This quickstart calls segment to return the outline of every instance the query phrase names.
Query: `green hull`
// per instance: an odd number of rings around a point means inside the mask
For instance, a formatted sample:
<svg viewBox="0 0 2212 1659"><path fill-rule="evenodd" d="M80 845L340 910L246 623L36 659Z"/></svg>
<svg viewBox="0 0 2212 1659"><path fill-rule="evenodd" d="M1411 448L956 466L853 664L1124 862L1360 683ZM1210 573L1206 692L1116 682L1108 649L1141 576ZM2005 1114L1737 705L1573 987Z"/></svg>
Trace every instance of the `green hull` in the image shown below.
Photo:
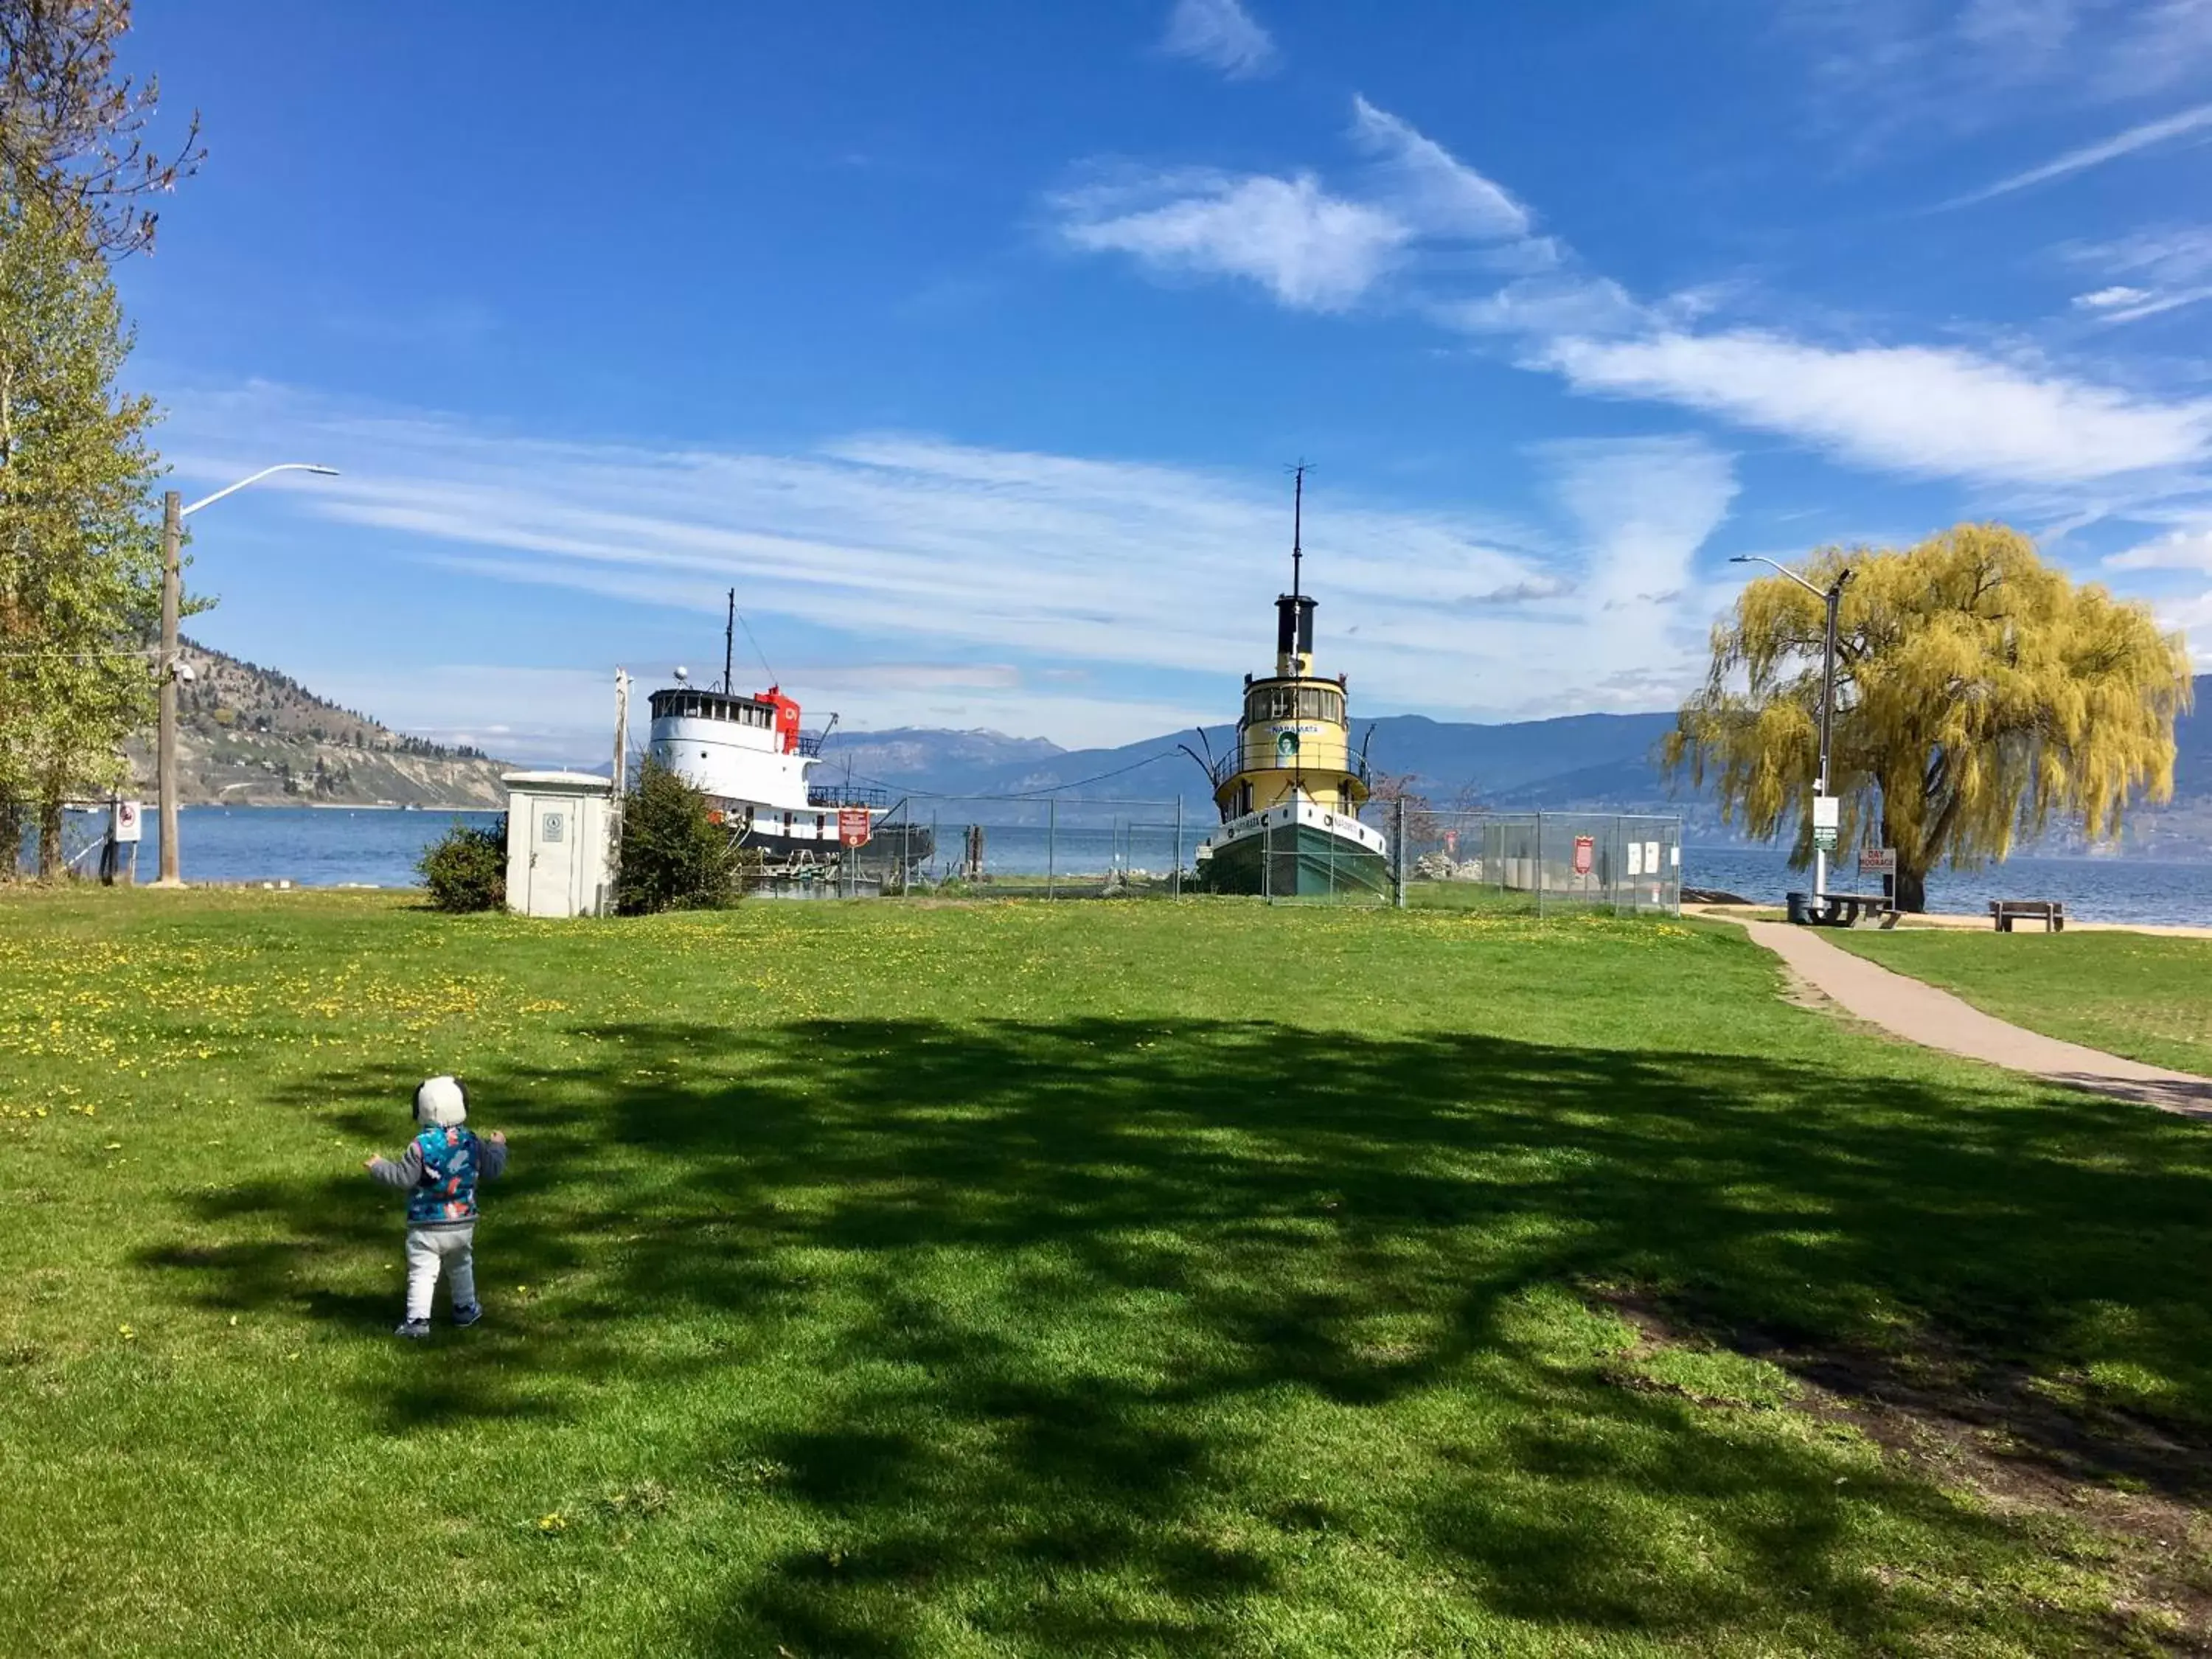
<svg viewBox="0 0 2212 1659"><path fill-rule="evenodd" d="M1267 829L1215 850L1207 862L1206 888L1218 893L1289 897L1351 896L1373 899L1389 896L1391 873L1383 855L1308 823Z"/></svg>

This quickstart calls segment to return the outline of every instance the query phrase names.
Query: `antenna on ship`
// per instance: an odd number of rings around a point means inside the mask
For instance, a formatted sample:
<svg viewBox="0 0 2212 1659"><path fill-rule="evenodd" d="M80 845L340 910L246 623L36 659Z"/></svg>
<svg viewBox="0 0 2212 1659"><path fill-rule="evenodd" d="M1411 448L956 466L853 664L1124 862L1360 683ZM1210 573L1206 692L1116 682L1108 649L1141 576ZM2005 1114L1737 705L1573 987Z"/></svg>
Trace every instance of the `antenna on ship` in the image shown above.
<svg viewBox="0 0 2212 1659"><path fill-rule="evenodd" d="M732 663L733 641L736 617L734 600L735 591L732 586L727 595L728 607L726 628L725 672L721 690L726 694L733 693Z"/></svg>
<svg viewBox="0 0 2212 1659"><path fill-rule="evenodd" d="M1303 477L1309 465L1302 460L1294 465L1294 512L1293 573L1293 599L1301 595L1302 556L1302 511Z"/></svg>

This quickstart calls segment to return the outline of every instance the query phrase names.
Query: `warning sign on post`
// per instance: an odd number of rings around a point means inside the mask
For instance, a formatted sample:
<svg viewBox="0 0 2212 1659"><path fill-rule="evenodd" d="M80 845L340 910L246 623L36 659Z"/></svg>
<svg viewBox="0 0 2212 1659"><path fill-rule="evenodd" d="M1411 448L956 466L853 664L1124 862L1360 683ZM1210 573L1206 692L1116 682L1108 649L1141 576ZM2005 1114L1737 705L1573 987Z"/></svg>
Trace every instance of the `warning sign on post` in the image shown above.
<svg viewBox="0 0 2212 1659"><path fill-rule="evenodd" d="M138 842L142 837L142 817L141 804L136 799L118 799L114 804L112 814L112 839L118 842Z"/></svg>
<svg viewBox="0 0 2212 1659"><path fill-rule="evenodd" d="M1591 873L1594 865L1594 837L1589 836L1578 836L1574 840L1572 866L1573 872L1577 876L1587 876Z"/></svg>
<svg viewBox="0 0 2212 1659"><path fill-rule="evenodd" d="M1813 803L1813 839L1815 848L1832 851L1837 846L1839 821L1839 799L1830 795L1815 795Z"/></svg>
<svg viewBox="0 0 2212 1659"><path fill-rule="evenodd" d="M860 846L866 842L871 837L870 814L866 808L841 808L838 812L838 832L841 844L851 847Z"/></svg>
<svg viewBox="0 0 2212 1659"><path fill-rule="evenodd" d="M1897 856L1894 848L1871 848L1862 850L1858 856L1858 867L1861 874L1895 875L1897 868Z"/></svg>

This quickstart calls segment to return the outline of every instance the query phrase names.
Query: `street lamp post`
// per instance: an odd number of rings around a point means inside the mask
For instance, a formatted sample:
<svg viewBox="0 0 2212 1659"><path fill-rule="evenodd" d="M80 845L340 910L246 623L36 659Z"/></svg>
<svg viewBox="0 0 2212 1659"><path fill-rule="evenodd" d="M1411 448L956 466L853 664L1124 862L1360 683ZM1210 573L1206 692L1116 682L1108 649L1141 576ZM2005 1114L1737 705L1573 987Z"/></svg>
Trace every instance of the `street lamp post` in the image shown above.
<svg viewBox="0 0 2212 1659"><path fill-rule="evenodd" d="M1735 556L1729 562L1763 562L1823 600L1825 610L1823 687L1820 718L1818 770L1815 783L1815 803L1831 793L1831 749L1838 640L1838 610L1842 592L1854 574L1847 568L1840 571L1825 592L1785 565L1763 556ZM1815 855L1814 895L1816 901L1825 899L1827 869L1826 849L1819 844L1816 804Z"/></svg>
<svg viewBox="0 0 2212 1659"><path fill-rule="evenodd" d="M158 698L156 783L160 817L160 869L156 886L181 886L178 840L177 732L180 593L179 557L183 518L276 472L297 470L324 476L338 476L335 468L313 464L286 463L265 468L189 505L182 505L179 491L165 492L162 541L161 638L156 665Z"/></svg>

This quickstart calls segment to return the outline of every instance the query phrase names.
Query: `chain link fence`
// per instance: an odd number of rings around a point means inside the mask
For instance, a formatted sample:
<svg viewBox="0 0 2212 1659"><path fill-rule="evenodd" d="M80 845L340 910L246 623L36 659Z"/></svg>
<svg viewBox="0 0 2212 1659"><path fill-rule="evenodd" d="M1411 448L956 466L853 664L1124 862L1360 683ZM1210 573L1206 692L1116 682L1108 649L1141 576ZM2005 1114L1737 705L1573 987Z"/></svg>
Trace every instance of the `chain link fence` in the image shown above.
<svg viewBox="0 0 2212 1659"><path fill-rule="evenodd" d="M1626 915L1680 913L1681 837L1679 817L1570 812L1439 812L1407 803L1390 803L1380 810L1389 822L1405 905L1474 908L1540 915L1580 909Z"/></svg>
<svg viewBox="0 0 2212 1659"><path fill-rule="evenodd" d="M878 891L1054 898L1182 896L1189 882L1195 849L1209 826L1196 820L1180 799L1110 799L1064 795L1040 797L909 797L876 821L870 841L855 853L857 880Z"/></svg>
<svg viewBox="0 0 2212 1659"><path fill-rule="evenodd" d="M1437 811L1410 802L1372 804L1352 829L1285 814L1229 855L1200 862L1197 849L1219 826L1210 809L1202 816L1182 800L1047 796L908 797L875 820L868 843L850 850L822 886L828 892L1049 898L1177 897L1212 890L1255 893L1270 902L1468 908L1540 915L1572 911L1680 914L1681 823L1677 817L1573 812Z"/></svg>

